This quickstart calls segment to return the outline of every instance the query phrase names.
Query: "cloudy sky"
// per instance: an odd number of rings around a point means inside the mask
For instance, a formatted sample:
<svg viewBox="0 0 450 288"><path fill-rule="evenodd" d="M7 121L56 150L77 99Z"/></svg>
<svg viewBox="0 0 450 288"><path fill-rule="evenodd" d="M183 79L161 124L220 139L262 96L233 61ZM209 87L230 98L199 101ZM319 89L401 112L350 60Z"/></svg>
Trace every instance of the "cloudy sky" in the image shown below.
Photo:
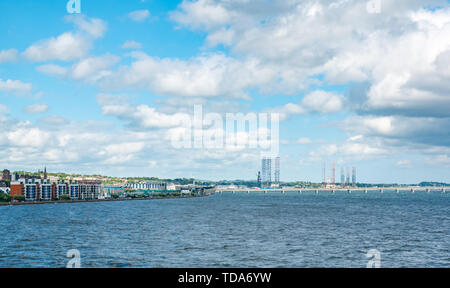
<svg viewBox="0 0 450 288"><path fill-rule="evenodd" d="M334 160L339 174L340 167L357 167L359 181L413 183L425 180L450 182L450 6L447 0L379 0L380 6L360 0L222 0L172 1L142 0L81 0L81 14L69 14L66 9L67 0L38 1L28 0L14 1L2 0L0 6L0 167L15 170L36 170L46 165L51 172L59 171L120 176L193 177L204 179L254 179L260 167L260 151L248 147L241 149L176 149L170 142L172 135L183 129L180 113L193 114L195 104L202 105L204 112L224 113L280 113L280 137L281 181L301 180L321 181L323 160L327 162L327 172Z"/></svg>

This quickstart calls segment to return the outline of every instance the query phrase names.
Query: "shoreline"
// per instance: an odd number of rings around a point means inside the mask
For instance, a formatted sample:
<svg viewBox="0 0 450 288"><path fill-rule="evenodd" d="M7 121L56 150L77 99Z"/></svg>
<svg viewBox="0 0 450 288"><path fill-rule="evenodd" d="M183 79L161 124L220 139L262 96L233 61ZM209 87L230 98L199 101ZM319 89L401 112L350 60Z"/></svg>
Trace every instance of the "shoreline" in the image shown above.
<svg viewBox="0 0 450 288"><path fill-rule="evenodd" d="M153 200L172 199L183 199L200 198L209 196L208 194L203 196L197 196L175 197L171 196L165 197L158 196L154 197L143 198L121 199L104 199L82 200L68 200L44 201L22 202L13 203L11 202L0 202L0 207L7 206L19 206L34 205L57 204L83 203L107 202L112 202L135 201Z"/></svg>

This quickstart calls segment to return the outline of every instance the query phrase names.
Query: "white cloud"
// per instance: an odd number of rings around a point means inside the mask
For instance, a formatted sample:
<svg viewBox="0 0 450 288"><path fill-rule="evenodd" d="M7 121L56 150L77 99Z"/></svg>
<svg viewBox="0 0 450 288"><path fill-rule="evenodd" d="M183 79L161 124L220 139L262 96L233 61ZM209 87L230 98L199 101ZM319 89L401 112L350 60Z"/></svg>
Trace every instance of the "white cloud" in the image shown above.
<svg viewBox="0 0 450 288"><path fill-rule="evenodd" d="M450 142L448 135L448 129L450 122L449 118L415 117L393 116L375 117L377 116L355 116L347 119L338 125L340 128L354 135L364 135L367 142L372 137L380 137L389 140L394 140L401 141L406 144L423 144L449 146Z"/></svg>
<svg viewBox="0 0 450 288"><path fill-rule="evenodd" d="M103 76L104 76L102 72L119 62L120 58L116 56L107 54L102 56L85 58L80 61L72 66L71 76L75 79L85 79L89 77L94 81Z"/></svg>
<svg viewBox="0 0 450 288"><path fill-rule="evenodd" d="M13 62L17 60L18 56L18 51L15 49L11 49L7 50L4 50L0 51L0 64L2 63Z"/></svg>
<svg viewBox="0 0 450 288"><path fill-rule="evenodd" d="M34 104L26 106L25 106L22 111L28 114L39 114L47 112L49 110L49 106L46 104Z"/></svg>
<svg viewBox="0 0 450 288"><path fill-rule="evenodd" d="M171 16L176 21L193 29L207 31L207 45L224 44L230 46L235 55L242 59L251 58L257 60L261 66L272 70L272 81L276 80L280 82L276 87L283 92L294 93L308 88L311 77L325 76L326 83L345 84L351 82L366 82L370 83L363 108L370 113L398 113L414 115L422 114L449 115L450 75L446 67L450 67L450 58L445 56L449 47L450 21L450 10L446 1L402 1L384 0L381 14L369 14L366 9L366 2L357 0L339 1L316 0L312 1L272 1L268 2L199 0L201 1L183 1ZM443 7L442 9L424 10L425 7Z"/></svg>
<svg viewBox="0 0 450 288"><path fill-rule="evenodd" d="M130 12L128 15L128 17L132 20L137 22L141 22L145 20L150 16L150 12L147 10L138 10L136 11Z"/></svg>
<svg viewBox="0 0 450 288"><path fill-rule="evenodd" d="M146 143L140 142L130 142L128 143L112 144L105 147L106 148L99 153L102 154L109 154L107 155L124 154L135 153L140 151L144 148L145 144Z"/></svg>
<svg viewBox="0 0 450 288"><path fill-rule="evenodd" d="M213 33L209 34L206 40L208 44L208 46L213 47L219 44L223 44L228 46L232 44L233 42L234 34L234 30L222 29L217 31Z"/></svg>
<svg viewBox="0 0 450 288"><path fill-rule="evenodd" d="M345 156L350 156L358 158L363 158L368 156L387 155L391 153L383 147L378 147L372 144L373 145L362 143L345 143L339 147L339 153L340 153Z"/></svg>
<svg viewBox="0 0 450 288"><path fill-rule="evenodd" d="M281 107L271 109L272 112L277 112L281 114L281 120L286 120L291 114L298 115L310 113L324 113L322 114L340 112L343 108L343 103L341 95L337 95L326 91L317 90L307 94L303 98L299 104L289 103Z"/></svg>
<svg viewBox="0 0 450 288"><path fill-rule="evenodd" d="M32 61L39 62L54 60L68 61L78 59L84 57L88 52L91 48L91 44L87 40L80 36L74 35L71 33L64 33L56 38L52 38L45 40L39 42L27 48L23 54L27 59Z"/></svg>
<svg viewBox="0 0 450 288"><path fill-rule="evenodd" d="M312 144L314 142L309 138L301 138L296 141L297 144L306 145Z"/></svg>
<svg viewBox="0 0 450 288"><path fill-rule="evenodd" d="M89 83L94 83L98 81L112 72L108 70L110 68L120 61L120 58L117 56L106 54L107 55L87 57L82 59L75 63L70 67L65 67L57 65L52 64L42 65L37 67L37 70L42 73L62 78L69 78L77 80L81 80L85 81Z"/></svg>
<svg viewBox="0 0 450 288"><path fill-rule="evenodd" d="M443 165L450 166L450 156L447 154L441 154L436 156L428 157L426 160L426 162L431 165Z"/></svg>
<svg viewBox="0 0 450 288"><path fill-rule="evenodd" d="M7 79L9 80L3 81L0 77L0 92L15 93L13 94L22 95L28 94L32 92L32 84L24 83L18 80L13 80Z"/></svg>
<svg viewBox="0 0 450 288"><path fill-rule="evenodd" d="M25 127L27 128L19 128L12 131L7 134L7 138L14 146L25 147L43 147L50 139L50 133L36 128L31 128Z"/></svg>
<svg viewBox="0 0 450 288"><path fill-rule="evenodd" d="M57 126L68 124L69 122L68 120L61 116L55 115L49 115L51 116L44 117L39 120L42 123L46 125Z"/></svg>
<svg viewBox="0 0 450 288"><path fill-rule="evenodd" d="M47 65L43 65L39 66L36 68L39 72L47 74L52 76L59 77L63 77L67 76L68 70L67 68L58 65L50 64L45 64Z"/></svg>
<svg viewBox="0 0 450 288"><path fill-rule="evenodd" d="M93 40L102 37L106 30L106 23L100 19L90 18L83 16L67 16L66 20L74 23L77 29L76 33L66 32L57 37L53 37L48 39L42 40L30 46L22 53L24 57L31 61L38 62L42 62L52 60L69 61L79 59L86 56L91 48Z"/></svg>
<svg viewBox="0 0 450 288"><path fill-rule="evenodd" d="M123 49L140 49L142 48L142 44L138 42L130 40L126 40L128 41L125 41L121 47Z"/></svg>
<svg viewBox="0 0 450 288"><path fill-rule="evenodd" d="M115 116L120 118L129 122L132 127L147 128L167 128L180 126L186 119L185 115L181 114L167 114L156 111L157 110L146 105L141 105L135 106L116 104L107 104L102 107L102 111L104 115Z"/></svg>
<svg viewBox="0 0 450 288"><path fill-rule="evenodd" d="M408 169L412 168L412 162L409 160L400 160L396 162L396 166L402 169Z"/></svg>
<svg viewBox="0 0 450 288"><path fill-rule="evenodd" d="M10 110L8 106L1 104L0 105L0 121L4 120L6 119L6 115L9 114Z"/></svg>
<svg viewBox="0 0 450 288"><path fill-rule="evenodd" d="M248 98L246 90L264 84L272 78L272 71L259 66L257 62L249 61L242 63L226 56L222 54L218 54L202 57L198 57L187 60L171 59L161 59L147 56L146 54L140 52L131 54L137 59L128 66L123 66L102 81L100 86L105 89L126 89L130 88L147 89L160 95L180 97L217 97Z"/></svg>
<svg viewBox="0 0 450 288"><path fill-rule="evenodd" d="M183 0L179 7L180 10L171 13L171 18L181 24L190 26L196 28L203 28L210 29L218 26L227 24L232 19L233 13L228 10L221 5L221 3L209 0L201 0L193 2L189 1Z"/></svg>
<svg viewBox="0 0 450 288"><path fill-rule="evenodd" d="M369 143L365 143L345 142L343 143L327 144L319 146L316 150L310 152L309 155L310 157L308 161L312 162L317 161L321 159L326 159L332 157L341 157L341 160L349 161L353 161L373 158L376 157L384 157L395 152L389 149L381 143L377 142Z"/></svg>
<svg viewBox="0 0 450 288"><path fill-rule="evenodd" d="M70 15L65 17L68 22L72 22L77 26L78 30L94 38L98 38L103 37L107 29L107 24L103 20L95 18L89 18L83 15Z"/></svg>
<svg viewBox="0 0 450 288"><path fill-rule="evenodd" d="M313 91L304 97L301 102L302 104L307 110L322 113L332 113L341 111L343 107L342 103L341 96L329 92L323 91Z"/></svg>
<svg viewBox="0 0 450 288"><path fill-rule="evenodd" d="M135 154L141 151L145 146L145 142L126 142L124 143L107 145L104 149L99 152L99 155L106 158L104 161L105 164L112 164L110 165L116 164L125 163L130 161L134 159Z"/></svg>
<svg viewBox="0 0 450 288"><path fill-rule="evenodd" d="M131 62L113 69L120 59L112 55L89 56L94 39L102 37L107 29L104 22L87 18L66 18L75 24L75 30L34 44L22 54L32 61L76 61L65 66L58 63L47 63L37 68L41 72L60 77L98 84L103 90L146 90L158 96L165 96L157 109L147 105L131 105L126 96L104 94L97 98L104 114L119 118L128 125L123 137L96 131L87 132L70 122L54 118L56 132L47 139L38 127L26 126L45 141L45 145L20 146L11 142L7 152L14 152L15 159L24 159L29 163L43 156L56 162L58 157L68 161L77 159L83 163L126 163L140 161L138 156L154 150L171 159L178 154L151 137L166 139L161 130L175 131L182 120L176 113L192 102L204 103L223 98L249 99L250 91L277 97L286 94L298 99L275 109L284 113L284 117L294 114L323 113L336 113L343 110L353 110L358 115L349 117L337 127L347 133L345 142L322 145L310 157L339 156L346 158L382 157L401 151L427 154L438 163L448 163L448 150L441 150L449 146L450 108L450 12L446 1L399 0L383 0L382 13L374 15L366 13L366 1L349 0L343 1L319 0L292 1L276 0L272 1L184 0L170 17L181 25L205 32L204 54L188 59L151 57L141 52L132 54ZM206 153L202 151L186 156L186 169L201 167L203 159L220 159L220 165L238 162L245 151L238 150L231 156L217 152ZM330 89L328 84L349 85L363 84L366 88L355 99L324 91ZM10 80L0 81L0 90L13 93L33 90L31 84ZM2 145L10 139L18 140L29 135L8 135L15 132L1 126L0 141ZM130 15L136 21L144 21L151 16L146 9ZM222 44L227 46L228 55L213 53L209 49ZM121 47L125 49L141 49L141 44L128 40ZM2 51L3 59L14 59L14 52ZM419 9L426 5L436 5L444 8L431 10ZM310 138L302 138L296 143L312 145ZM52 119L42 120L37 125L50 125ZM123 143L129 154L116 150ZM49 150L41 152L31 151L37 147ZM122 138L133 139L132 143L123 142ZM148 157L140 165L148 166ZM157 161L160 169L166 161ZM91 146L82 143L95 141ZM77 130L78 135L66 128Z"/></svg>

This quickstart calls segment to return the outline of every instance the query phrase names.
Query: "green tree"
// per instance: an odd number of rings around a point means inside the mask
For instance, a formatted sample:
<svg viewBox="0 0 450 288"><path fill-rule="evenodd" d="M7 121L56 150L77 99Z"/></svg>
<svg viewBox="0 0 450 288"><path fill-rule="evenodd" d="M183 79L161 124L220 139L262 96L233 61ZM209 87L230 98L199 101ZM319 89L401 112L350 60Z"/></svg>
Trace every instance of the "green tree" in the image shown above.
<svg viewBox="0 0 450 288"><path fill-rule="evenodd" d="M25 201L25 196L21 195L16 195L12 197L12 200L19 201L17 202L21 202Z"/></svg>
<svg viewBox="0 0 450 288"><path fill-rule="evenodd" d="M11 201L11 197L10 196L6 194L0 193L0 202L9 202Z"/></svg>

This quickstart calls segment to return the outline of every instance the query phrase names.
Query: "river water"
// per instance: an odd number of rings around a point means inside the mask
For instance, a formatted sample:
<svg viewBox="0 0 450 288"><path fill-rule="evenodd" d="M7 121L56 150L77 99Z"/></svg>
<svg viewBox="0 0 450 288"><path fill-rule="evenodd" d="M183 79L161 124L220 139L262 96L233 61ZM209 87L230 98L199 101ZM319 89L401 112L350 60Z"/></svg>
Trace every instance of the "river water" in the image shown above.
<svg viewBox="0 0 450 288"><path fill-rule="evenodd" d="M68 250L77 249L81 254L81 267L366 267L368 260L365 253L376 248L381 254L380 267L450 267L450 195L436 192L429 194L418 192L414 194L387 192L383 194L374 192L332 195L328 193L316 195L310 193L298 194L293 192L285 194L224 194L201 198L136 201L14 206L0 207L0 267L65 267L69 260L66 256Z"/></svg>

